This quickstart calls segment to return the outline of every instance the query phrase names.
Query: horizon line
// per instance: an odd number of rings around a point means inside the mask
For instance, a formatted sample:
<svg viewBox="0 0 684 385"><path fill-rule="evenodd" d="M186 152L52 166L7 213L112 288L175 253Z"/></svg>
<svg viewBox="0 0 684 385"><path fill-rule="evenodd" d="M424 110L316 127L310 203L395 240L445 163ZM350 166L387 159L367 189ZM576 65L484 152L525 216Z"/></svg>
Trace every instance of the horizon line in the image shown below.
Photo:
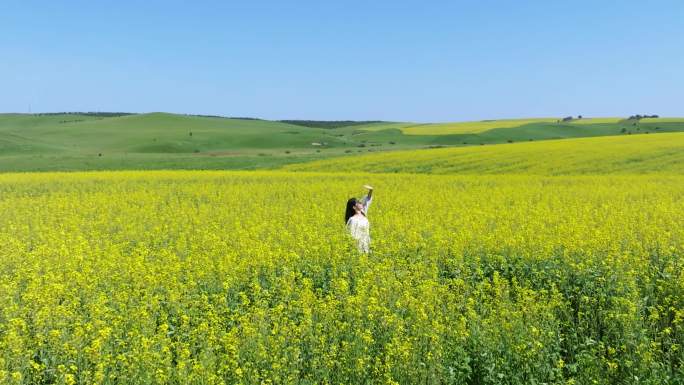
<svg viewBox="0 0 684 385"><path fill-rule="evenodd" d="M25 115L29 116L54 115L112 115L109 117L118 117L136 115L143 115L162 114L182 116L241 120L258 120L279 122L292 121L346 122L393 123L422 123L417 121L366 119L316 119L298 118L270 119L248 116L234 116L214 114L188 113L161 111L135 112L118 111L44 111L40 112L0 112L0 115ZM637 114L630 116L586 116L582 115L550 116L534 116L471 120L432 121L424 123L458 123L504 121L527 120L541 120L545 119L554 120L560 120L568 118L572 120L607 119L622 119L627 120L634 116L641 116L646 119L654 115L662 119L684 118L684 115L680 116L661 116L657 114Z"/></svg>

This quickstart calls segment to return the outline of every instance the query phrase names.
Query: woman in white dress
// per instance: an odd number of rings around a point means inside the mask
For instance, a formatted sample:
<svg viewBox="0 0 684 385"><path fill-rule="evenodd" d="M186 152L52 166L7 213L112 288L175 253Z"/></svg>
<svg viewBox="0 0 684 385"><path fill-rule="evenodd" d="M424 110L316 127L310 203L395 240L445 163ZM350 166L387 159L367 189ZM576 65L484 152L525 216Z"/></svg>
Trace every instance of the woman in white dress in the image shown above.
<svg viewBox="0 0 684 385"><path fill-rule="evenodd" d="M346 226L352 237L356 240L359 251L363 253L369 253L370 247L369 222L367 218L367 211L371 202L373 189L370 185L363 186L369 190L367 194L363 199L351 198L348 200L345 214L345 220Z"/></svg>

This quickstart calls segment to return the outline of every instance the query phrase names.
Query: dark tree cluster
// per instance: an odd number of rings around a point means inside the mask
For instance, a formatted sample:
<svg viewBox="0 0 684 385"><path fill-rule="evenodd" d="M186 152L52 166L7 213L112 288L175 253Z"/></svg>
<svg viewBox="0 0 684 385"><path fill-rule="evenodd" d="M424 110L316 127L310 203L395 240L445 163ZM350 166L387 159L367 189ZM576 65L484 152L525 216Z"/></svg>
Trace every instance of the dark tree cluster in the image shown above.
<svg viewBox="0 0 684 385"><path fill-rule="evenodd" d="M563 118L560 120L555 121L558 123L563 122L568 122L574 120L573 116L567 116ZM578 115L576 119L583 119L583 117L582 115Z"/></svg>
<svg viewBox="0 0 684 385"><path fill-rule="evenodd" d="M648 118L659 118L659 115L644 115L636 114L638 115L633 115L628 118L630 120L638 120Z"/></svg>

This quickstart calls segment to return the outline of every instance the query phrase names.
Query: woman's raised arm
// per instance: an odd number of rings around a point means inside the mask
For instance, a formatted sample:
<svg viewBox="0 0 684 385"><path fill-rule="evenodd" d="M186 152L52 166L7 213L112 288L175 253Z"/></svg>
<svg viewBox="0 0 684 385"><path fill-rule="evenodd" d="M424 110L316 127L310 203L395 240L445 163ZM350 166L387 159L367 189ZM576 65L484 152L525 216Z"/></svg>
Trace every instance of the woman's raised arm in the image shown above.
<svg viewBox="0 0 684 385"><path fill-rule="evenodd" d="M368 189L368 192L366 196L363 201L364 211L364 212L368 212L367 211L372 199L373 187L368 185L364 185L365 188Z"/></svg>

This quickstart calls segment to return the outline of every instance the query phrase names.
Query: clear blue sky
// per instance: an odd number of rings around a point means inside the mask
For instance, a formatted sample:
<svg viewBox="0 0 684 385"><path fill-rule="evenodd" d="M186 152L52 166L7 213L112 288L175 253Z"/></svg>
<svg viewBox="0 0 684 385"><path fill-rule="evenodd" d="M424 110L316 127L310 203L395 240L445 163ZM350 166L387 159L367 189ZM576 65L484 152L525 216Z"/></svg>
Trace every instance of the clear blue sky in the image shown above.
<svg viewBox="0 0 684 385"><path fill-rule="evenodd" d="M515 117L584 116L624 116L637 113L684 116L684 1L658 1L296 1L25 1L5 0L0 3L0 112L53 111L152 111L258 117L270 119L368 119L422 121L449 121Z"/></svg>

